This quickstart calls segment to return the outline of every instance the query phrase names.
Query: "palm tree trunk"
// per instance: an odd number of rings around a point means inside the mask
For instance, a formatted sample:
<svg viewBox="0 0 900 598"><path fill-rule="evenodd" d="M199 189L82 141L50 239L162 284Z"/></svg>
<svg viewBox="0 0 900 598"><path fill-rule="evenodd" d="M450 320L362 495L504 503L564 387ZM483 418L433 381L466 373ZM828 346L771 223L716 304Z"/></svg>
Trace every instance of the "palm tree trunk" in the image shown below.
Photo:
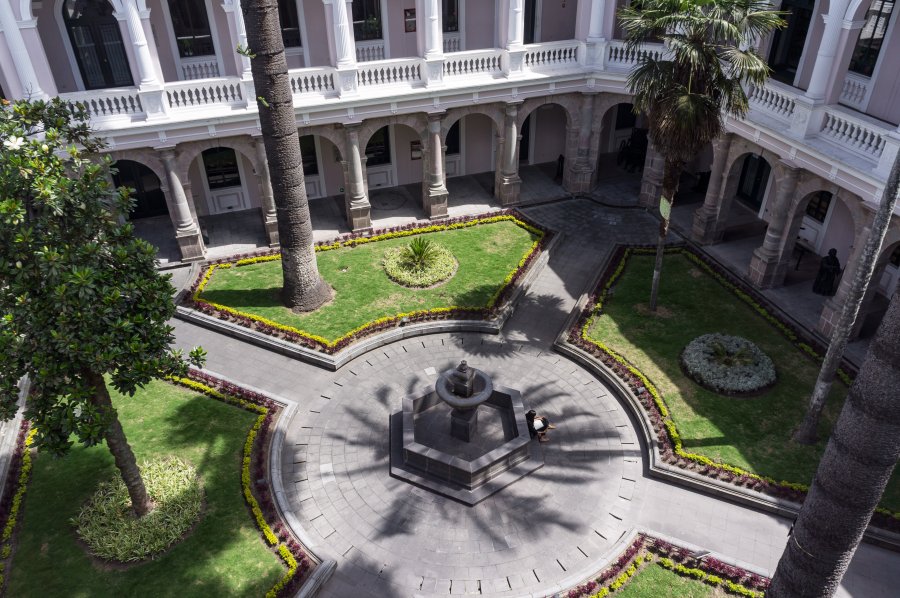
<svg viewBox="0 0 900 598"><path fill-rule="evenodd" d="M849 293L844 304L816 382L804 420L794 434L793 439L800 444L814 444L817 439L817 431L821 413L834 380L863 300L874 272L876 262L880 253L898 197L900 181L900 154L897 155L878 209Z"/></svg>
<svg viewBox="0 0 900 598"><path fill-rule="evenodd" d="M649 309L656 312L659 289L665 244L670 221L668 215L664 215L660 223L652 282L650 302ZM668 199L670 206L674 205L674 197L677 192L679 180L684 166L684 162L676 159L665 158L662 182L662 199Z"/></svg>
<svg viewBox="0 0 900 598"><path fill-rule="evenodd" d="M90 402L102 413L112 418L105 433L105 439L130 496L133 510L138 517L142 517L152 510L151 502L147 492L134 454L126 438L125 434L112 403L103 375L85 369L84 374L85 379L94 389Z"/></svg>
<svg viewBox="0 0 900 598"><path fill-rule="evenodd" d="M900 402L896 398L896 389L900 387L900 293L895 293L877 334L864 361L859 375L852 386L816 473L812 485L795 524L766 596L771 598L794 597L826 597L834 594L861 539L900 455Z"/></svg>
<svg viewBox="0 0 900 598"><path fill-rule="evenodd" d="M331 289L321 278L317 269L309 207L306 192L298 132L280 25L277 0L241 0L246 26L249 50L255 55L251 60L251 68L257 96L259 115L276 209L279 236L282 255L283 285L282 298L287 306L296 311L309 311L317 308L331 297Z"/></svg>

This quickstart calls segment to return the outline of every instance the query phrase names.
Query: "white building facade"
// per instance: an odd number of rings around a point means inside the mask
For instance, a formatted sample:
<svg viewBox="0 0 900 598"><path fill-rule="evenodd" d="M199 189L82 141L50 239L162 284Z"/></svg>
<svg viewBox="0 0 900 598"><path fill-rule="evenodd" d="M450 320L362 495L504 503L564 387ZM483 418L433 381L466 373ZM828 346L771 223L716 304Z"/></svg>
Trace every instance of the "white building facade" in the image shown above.
<svg viewBox="0 0 900 598"><path fill-rule="evenodd" d="M369 190L420 183L422 217L438 218L447 214L447 178L492 172L496 205L515 206L521 194L520 165L563 161L562 188L571 193L589 193L607 166L603 159L636 134L625 81L640 53L626 49L615 15L624 0L335 0L279 0L279 6L310 199L341 195L348 226L355 231L371 228ZM7 99L60 97L85 103L119 168L116 182L137 189L134 219L168 214L183 261L205 258L199 218L256 209L270 245L278 244L274 205L248 59L233 50L247 40L238 0L0 0L0 90ZM693 215L692 235L697 242L713 245L724 238L730 217L742 210L766 225L765 235L746 263L747 278L762 289L782 285L797 243L820 255L835 246L847 265L839 290L823 307L818 329L827 335L840 310L900 142L900 35L895 0L783 0L789 27L759 42L759 49L775 70L767 86L748 90L752 109L745 119L729 119L726 133L692 168L705 173L705 199ZM894 215L867 305L893 292L900 277L900 215ZM651 208L658 199L661 162L652 147L645 153L640 202ZM665 53L664 47L648 43L640 52Z"/></svg>

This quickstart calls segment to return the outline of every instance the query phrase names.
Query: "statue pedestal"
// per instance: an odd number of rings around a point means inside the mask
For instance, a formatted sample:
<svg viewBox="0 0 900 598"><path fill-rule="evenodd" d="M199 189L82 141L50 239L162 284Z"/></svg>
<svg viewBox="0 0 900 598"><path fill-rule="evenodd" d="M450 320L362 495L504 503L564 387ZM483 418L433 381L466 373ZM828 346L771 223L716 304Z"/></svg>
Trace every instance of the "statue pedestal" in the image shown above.
<svg viewBox="0 0 900 598"><path fill-rule="evenodd" d="M451 436L458 439L469 443L475 437L477 430L477 409L466 409L468 410L453 409L451 413Z"/></svg>

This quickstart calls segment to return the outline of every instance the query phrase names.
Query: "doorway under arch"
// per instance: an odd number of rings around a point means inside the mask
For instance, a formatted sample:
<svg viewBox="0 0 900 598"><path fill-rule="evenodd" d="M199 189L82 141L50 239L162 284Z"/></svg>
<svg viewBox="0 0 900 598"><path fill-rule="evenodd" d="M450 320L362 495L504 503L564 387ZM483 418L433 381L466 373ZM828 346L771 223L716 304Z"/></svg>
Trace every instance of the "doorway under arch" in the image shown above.
<svg viewBox="0 0 900 598"><path fill-rule="evenodd" d="M127 187L132 190L131 195L133 202L132 208L128 215L128 220L133 220L168 215L168 208L164 192L159 177L148 167L141 163L129 160L118 160L115 164L116 172L112 176L114 185L118 188Z"/></svg>

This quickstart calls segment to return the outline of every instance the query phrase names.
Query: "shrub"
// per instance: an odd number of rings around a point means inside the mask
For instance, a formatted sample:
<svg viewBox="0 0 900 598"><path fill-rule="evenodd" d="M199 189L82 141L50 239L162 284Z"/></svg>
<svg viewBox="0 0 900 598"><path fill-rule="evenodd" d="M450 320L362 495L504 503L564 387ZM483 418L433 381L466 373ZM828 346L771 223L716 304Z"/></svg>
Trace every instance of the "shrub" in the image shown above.
<svg viewBox="0 0 900 598"><path fill-rule="evenodd" d="M713 333L700 336L691 341L682 352L681 361L686 373L699 384L715 392L726 394L744 394L758 391L772 385L776 380L776 373L774 363L760 348L750 341L741 337Z"/></svg>
<svg viewBox="0 0 900 598"><path fill-rule="evenodd" d="M457 267L457 262L452 253L442 246L420 236L405 246L389 249L384 253L383 266L386 273L393 281L408 287L427 287L447 279L453 275Z"/></svg>

